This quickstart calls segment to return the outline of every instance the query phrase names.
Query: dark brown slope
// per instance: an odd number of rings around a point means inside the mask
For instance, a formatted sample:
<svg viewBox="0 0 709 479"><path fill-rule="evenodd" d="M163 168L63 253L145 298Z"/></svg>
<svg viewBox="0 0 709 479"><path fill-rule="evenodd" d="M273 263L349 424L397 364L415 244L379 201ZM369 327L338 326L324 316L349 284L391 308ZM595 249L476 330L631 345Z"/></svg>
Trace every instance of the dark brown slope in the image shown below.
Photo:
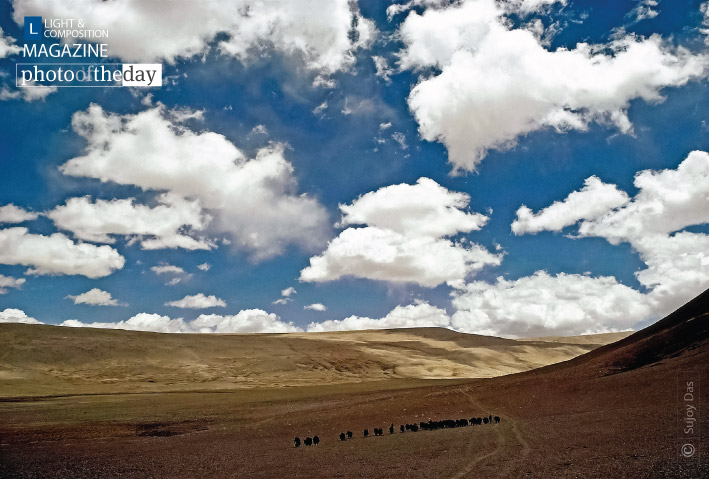
<svg viewBox="0 0 709 479"><path fill-rule="evenodd" d="M709 455L705 452L709 439L709 425L703 408L690 442L700 448L700 452L689 458L682 456L685 404L683 400L685 379L702 385L696 392L695 405L706 408L709 365L709 290L658 322L618 342L607 345L568 361L526 372L471 383L464 391L476 403L492 411L499 411L508 422L516 423L517 438L500 447L505 452L489 457L477 467L481 477L648 477L709 478ZM505 473L497 472L506 467Z"/></svg>

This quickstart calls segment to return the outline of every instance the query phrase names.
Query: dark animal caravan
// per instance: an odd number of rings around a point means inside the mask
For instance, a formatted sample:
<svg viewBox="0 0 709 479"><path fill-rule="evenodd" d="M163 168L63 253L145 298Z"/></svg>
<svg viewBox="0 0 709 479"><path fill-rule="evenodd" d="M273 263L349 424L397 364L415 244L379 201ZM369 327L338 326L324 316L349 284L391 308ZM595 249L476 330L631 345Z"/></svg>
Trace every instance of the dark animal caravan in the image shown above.
<svg viewBox="0 0 709 479"><path fill-rule="evenodd" d="M319 437L316 435L312 437L306 437L302 442L305 446L318 446L320 441ZM295 437L294 442L294 447L296 447L297 448L301 446L301 439L299 437Z"/></svg>
<svg viewBox="0 0 709 479"><path fill-rule="evenodd" d="M493 424L498 424L502 421L499 416L490 415L486 417L477 417L457 419L450 419L434 421L430 420L426 422L412 423L403 424L399 426L399 433L412 432L416 432L426 430L431 431L440 429L466 427L471 426ZM305 446L318 445L320 440L317 435L312 438L308 436L304 441ZM354 435L351 431L339 433L339 440L344 441L352 439ZM384 428L373 428L373 436L384 436ZM390 435L395 433L395 428L393 423L387 428ZM299 437L294 438L294 447L300 447L301 441ZM363 438L369 437L370 433L369 429L363 429Z"/></svg>

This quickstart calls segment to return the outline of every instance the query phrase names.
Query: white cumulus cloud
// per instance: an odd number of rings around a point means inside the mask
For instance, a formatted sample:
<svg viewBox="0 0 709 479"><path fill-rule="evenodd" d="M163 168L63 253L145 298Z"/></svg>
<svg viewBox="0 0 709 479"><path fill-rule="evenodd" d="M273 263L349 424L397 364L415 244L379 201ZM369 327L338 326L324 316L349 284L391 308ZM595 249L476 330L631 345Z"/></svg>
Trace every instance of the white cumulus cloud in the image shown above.
<svg viewBox="0 0 709 479"><path fill-rule="evenodd" d="M631 245L639 254L642 261L646 264L647 268L636 273L637 280L644 286L651 289L649 296L656 308L658 317L668 314L706 289L709 284L709 235L700 233L681 232L671 235L653 235L633 241Z"/></svg>
<svg viewBox="0 0 709 479"><path fill-rule="evenodd" d="M295 288L291 286L281 290L281 298L273 301L272 304L284 305L289 303L293 300L293 296L298 293Z"/></svg>
<svg viewBox="0 0 709 479"><path fill-rule="evenodd" d="M216 307L225 307L228 305L223 300L213 295L206 296L202 292L195 295L188 295L183 298L182 299L165 303L166 306L171 306L179 308L202 309Z"/></svg>
<svg viewBox="0 0 709 479"><path fill-rule="evenodd" d="M466 284L454 292L453 304L456 310L451 322L455 329L470 333L511 336L572 335L626 330L651 315L652 309L644 294L617 282L613 277L595 277L563 273L553 276L543 271L537 271L534 275L520 278L513 281L498 278L494 284L479 281Z"/></svg>
<svg viewBox="0 0 709 479"><path fill-rule="evenodd" d="M659 0L638 0L636 5L626 16L633 22L631 23L636 23L647 19L651 19L657 16L659 12L656 8L659 4Z"/></svg>
<svg viewBox="0 0 709 479"><path fill-rule="evenodd" d="M15 44L15 39L11 37L6 36L0 27L0 58L4 58L11 55L19 54L23 50L19 46Z"/></svg>
<svg viewBox="0 0 709 479"><path fill-rule="evenodd" d="M156 314L140 313L124 321L114 322L98 322L86 323L73 319L64 321L60 326L77 327L85 327L109 329L119 329L141 331L149 331L167 333L176 333L191 332L182 318L172 319L167 316L163 316Z"/></svg>
<svg viewBox="0 0 709 479"><path fill-rule="evenodd" d="M543 11L556 4L561 5L566 5L568 0L502 0L500 3L502 7L510 11L515 11L526 14Z"/></svg>
<svg viewBox="0 0 709 479"><path fill-rule="evenodd" d="M189 324L196 332L209 333L275 333L298 332L303 330L295 326L290 322L283 322L278 315L258 309L241 310L238 314L229 316L215 315L201 315Z"/></svg>
<svg viewBox="0 0 709 479"><path fill-rule="evenodd" d="M211 0L196 2L189 0L173 0L167 7L159 2L128 0L119 3L96 0L76 0L69 2L56 2L49 0L14 0L14 20L21 25L25 16L34 15L49 18L81 18L89 28L109 30L110 53L128 62L153 62L161 59L173 64L177 59L206 53L209 45L220 32L226 34L226 38L218 43L218 51L246 62L274 49L292 57L300 57L307 67L327 74L348 68L354 61L353 51L373 41L375 30L373 22L362 17L355 2L347 0ZM150 41L146 41L146 32L150 32Z"/></svg>
<svg viewBox="0 0 709 479"><path fill-rule="evenodd" d="M629 243L647 267L636 273L637 280L649 291L643 295L643 302L652 306L653 316L657 318L667 314L706 289L709 279L709 234L685 231L688 226L709 225L709 152L693 151L674 169L639 171L635 177L634 184L638 191L635 196L627 200L613 185L602 185L606 198L589 193L588 188L572 194L565 200L529 217L522 215L519 232L534 232L535 226L524 218L539 220L536 229L559 230L565 226L577 223L577 237L602 237L612 244ZM554 215L546 214L552 210L563 211L562 206L571 198L587 197L607 206L605 213L593 208L587 209L580 207L576 213L566 214L564 221L555 221Z"/></svg>
<svg viewBox="0 0 709 479"><path fill-rule="evenodd" d="M27 274L44 275L81 275L91 278L97 278L110 275L113 271L124 268L125 259L116 250L107 245L99 246L83 243L76 243L61 233L57 233L47 236L29 233L27 228L19 227L0 230L0 264L17 265L24 265L29 267Z"/></svg>
<svg viewBox="0 0 709 479"><path fill-rule="evenodd" d="M111 322L98 322L86 323L76 320L66 320L60 326L118 329L167 333L272 333L299 332L303 330L290 323L282 321L277 315L258 309L241 310L237 315L201 315L193 321L185 321L181 318L172 319L168 316L146 313L140 313L125 321Z"/></svg>
<svg viewBox="0 0 709 479"><path fill-rule="evenodd" d="M26 281L24 278L16 278L9 276L7 276L0 274L0 294L6 294L9 290L6 288L11 288L20 289Z"/></svg>
<svg viewBox="0 0 709 479"><path fill-rule="evenodd" d="M323 312L327 310L327 307L321 303L315 303L308 305L304 306L304 310L309 310Z"/></svg>
<svg viewBox="0 0 709 479"><path fill-rule="evenodd" d="M622 242L629 242L646 237L651 234L667 234L689 226L709 223L709 153L702 151L692 151L677 168L658 171L646 170L640 172L635 176L634 185L639 190L632 201L616 209L609 209L607 213L596 218L588 218L579 225L580 236L600 236L615 244Z"/></svg>
<svg viewBox="0 0 709 479"><path fill-rule="evenodd" d="M523 205L516 212L517 217L511 226L513 233L517 235L528 233L535 233L546 230L559 231L565 227L573 224L582 219L594 219L606 213L611 209L621 206L629 201L628 195L620 190L614 185L603 183L596 175L586 179L581 190L572 193L562 201L557 201L537 213Z"/></svg>
<svg viewBox="0 0 709 479"><path fill-rule="evenodd" d="M91 201L90 197L69 198L64 205L60 205L46 214L59 229L71 231L77 238L92 242L115 243L114 235L142 237L141 244L143 249L182 248L190 250L213 248L213 243L203 238L195 238L185 233L189 231L203 231L207 226L211 218L202 212L199 202L186 200L176 195L168 193L160 195L157 199L160 205L153 208L134 203L135 198Z"/></svg>
<svg viewBox="0 0 709 479"><path fill-rule="evenodd" d="M623 133L633 132L626 112L632 100L639 99L650 102L662 101L662 88L682 85L705 76L709 60L705 54L694 55L684 48L672 46L657 34L648 38L626 35L602 45L580 43L574 48L547 49L537 33L525 28L514 29L506 19L504 7L492 0L467 0L439 9L429 9L422 14L411 12L398 30L406 46L399 54L399 68L424 71L435 67L440 73L426 76L412 89L408 101L424 140L441 142L446 146L454 169L473 171L490 149L503 150L513 147L520 137L538 130L551 129L561 132L572 130L586 130L591 122L613 125Z"/></svg>
<svg viewBox="0 0 709 479"><path fill-rule="evenodd" d="M100 106L93 104L85 111L75 113L72 122L73 128L89 142L85 155L71 159L59 168L66 175L95 178L126 185L134 185L147 190L167 190L180 197L196 199L216 217L210 226L217 231L231 234L235 245L251 252L253 259L265 259L281 253L288 244L296 244L309 249L323 243L327 229L325 209L314 199L304 194L297 194L292 165L284 157L284 147L276 145L261 149L253 159L248 158L222 135L208 131L196 133L170 120L162 105L134 115L120 116L104 112Z"/></svg>
<svg viewBox="0 0 709 479"><path fill-rule="evenodd" d="M37 85L35 81L32 80L27 82L27 86L13 88L9 88L6 86L0 87L0 101L19 99L30 102L37 100L43 101L48 95L57 91L57 87L53 86L49 86Z"/></svg>
<svg viewBox="0 0 709 479"><path fill-rule="evenodd" d="M151 269L154 273L159 275L164 274L186 274L183 268L174 265L166 264L160 264L155 266L151 267Z"/></svg>
<svg viewBox="0 0 709 479"><path fill-rule="evenodd" d="M0 323L14 323L37 324L44 324L34 318L27 316L25 312L19 309L7 308L0 312Z"/></svg>
<svg viewBox="0 0 709 479"><path fill-rule="evenodd" d="M352 203L339 205L343 215L340 225L345 226L363 224L414 236L442 237L481 229L487 222L489 218L482 214L465 211L469 202L468 194L448 190L429 178L420 178L415 185L403 184L387 186L361 196Z"/></svg>
<svg viewBox="0 0 709 479"><path fill-rule="evenodd" d="M111 293L102 290L97 288L94 288L86 292L78 295L68 295L67 298L73 300L75 304L83 304L101 306L119 306L121 305L117 300L112 297Z"/></svg>
<svg viewBox="0 0 709 479"><path fill-rule="evenodd" d="M9 204L0 206L0 223L20 223L33 220L39 216L38 213L31 212L24 209L13 204Z"/></svg>
<svg viewBox="0 0 709 479"><path fill-rule="evenodd" d="M453 241L445 237L480 229L489 220L485 215L465 211L470 198L465 194L449 191L430 179L422 178L414 185L403 184L388 186L362 196L349 205L339 205L344 215L338 226L364 224L368 226L347 228L331 241L323 254L310 258L310 265L301 271L300 279L309 282L331 281L346 276L403 283L409 282L432 288L446 282L460 280L486 266L499 264L502 256L490 252L480 245Z"/></svg>

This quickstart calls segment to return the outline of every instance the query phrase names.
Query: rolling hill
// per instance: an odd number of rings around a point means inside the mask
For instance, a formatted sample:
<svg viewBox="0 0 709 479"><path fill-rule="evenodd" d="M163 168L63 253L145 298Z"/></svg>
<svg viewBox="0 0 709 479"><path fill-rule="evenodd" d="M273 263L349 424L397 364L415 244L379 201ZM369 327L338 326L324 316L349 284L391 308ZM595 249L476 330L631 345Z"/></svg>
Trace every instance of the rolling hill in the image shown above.
<svg viewBox="0 0 709 479"><path fill-rule="evenodd" d="M628 334L620 333L569 338L518 340L466 334L440 328L314 333L217 335L199 334L165 334L145 332L16 324L0 324L0 397L101 393L213 390L334 384L407 378L426 379L472 378L491 377L524 371L575 357Z"/></svg>

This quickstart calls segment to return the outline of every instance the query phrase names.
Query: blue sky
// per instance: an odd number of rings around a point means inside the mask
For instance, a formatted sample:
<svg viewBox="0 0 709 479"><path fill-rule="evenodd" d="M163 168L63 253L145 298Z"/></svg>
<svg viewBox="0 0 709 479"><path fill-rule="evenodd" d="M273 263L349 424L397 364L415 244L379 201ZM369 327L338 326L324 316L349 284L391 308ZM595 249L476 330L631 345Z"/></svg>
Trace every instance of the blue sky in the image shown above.
<svg viewBox="0 0 709 479"><path fill-rule="evenodd" d="M0 107L0 203L42 215L25 221L3 220L2 229L28 228L23 238L1 243L0 309L6 321L88 324L168 331L280 331L329 329L441 325L468 332L509 335L570 334L636 328L655 320L705 289L709 280L706 242L709 181L705 157L698 153L688 174L672 177L693 151L709 152L708 19L701 1L527 1L411 2L387 17L389 3L372 1L323 7L322 19L294 19L284 2L265 2L262 11L213 27L186 26L172 37L158 26L181 18L175 13L164 16L128 1L141 25L131 26L116 12L88 13L90 1L77 2L74 13L58 8L55 1L20 0L0 4L3 44L23 46L22 16L85 18L96 27L110 18L109 62L163 63L164 85L156 88L58 88L35 100L25 97L12 78L22 54L10 49L0 61L2 88ZM206 134L220 134L219 148L232 144L249 162L271 147L292 169L278 177L289 185L284 192L267 183L257 186L294 207L273 213L274 201L252 202L240 188L218 194L186 185L153 188L137 169L131 181L114 180L126 166L116 142L102 151L99 138L82 136L71 123L76 114L98 124L112 114L126 122L151 110L173 128L206 141ZM140 241L157 235L109 233L110 240L57 223L49 213L73 198L89 197L88 205L134 198L134 204L154 209L165 190L198 204L213 220L202 230L180 228L187 236L205 239L209 249L143 248ZM98 278L60 268L42 272L42 264L55 261L44 242L28 246L28 236L57 234L75 245L107 246L126 260ZM609 188L587 192L580 202L538 218L540 226L511 230L522 204L538 214L578 190L594 175ZM202 294L227 306L182 308L165 304ZM664 189L643 188L634 181L639 171L656 170ZM219 15L217 9L177 2L182 17ZM337 225L343 214L338 205L353 205L360 217L385 219ZM406 270L418 260L442 266L441 278ZM440 189L404 188L387 197L391 185L415 185L420 177L432 179ZM58 168L81 156L87 158L80 175L63 174ZM113 161L104 181L87 173L92 162ZM380 264L350 255L353 247L375 258L389 247L395 252ZM397 241L426 241L419 253L397 251ZM301 272L318 256L327 264L305 281ZM276 251L240 242L248 230ZM434 235L420 232L450 214L450 223ZM590 213L584 206L609 201L614 194L625 199ZM670 197L677 180L690 182L681 199ZM461 194L467 204L445 207L436 202ZM153 266L176 265L185 273L155 274ZM426 207L445 212L436 219L415 215ZM459 260L477 247L486 252L485 259ZM347 39L341 48L322 40L325 34ZM618 223L640 225L630 233L614 233ZM483 225L465 226L476 212L487 217ZM95 288L105 293L86 297L88 304L72 299ZM412 225L402 230L390 225L408 215ZM387 63L389 79L377 69L373 56ZM199 112L196 119L177 119L179 111ZM16 248L40 248L22 260ZM146 146L124 132L135 152ZM162 150L147 153L144 162L169 154ZM226 12L250 4L245 1L221 6ZM357 198L373 193L369 210ZM248 23L261 21L273 27L262 31ZM363 243L348 243L348 227ZM352 18L357 18L358 38L352 40ZM402 203L401 209L387 213L390 201ZM100 115L88 115L91 103L100 107ZM573 62L559 59L564 51L574 54ZM291 287L298 291L285 298L280 292ZM183 49L181 38L198 39ZM181 133L166 138L178 145ZM298 223L315 222L300 232ZM323 304L324 311L303 308Z"/></svg>

